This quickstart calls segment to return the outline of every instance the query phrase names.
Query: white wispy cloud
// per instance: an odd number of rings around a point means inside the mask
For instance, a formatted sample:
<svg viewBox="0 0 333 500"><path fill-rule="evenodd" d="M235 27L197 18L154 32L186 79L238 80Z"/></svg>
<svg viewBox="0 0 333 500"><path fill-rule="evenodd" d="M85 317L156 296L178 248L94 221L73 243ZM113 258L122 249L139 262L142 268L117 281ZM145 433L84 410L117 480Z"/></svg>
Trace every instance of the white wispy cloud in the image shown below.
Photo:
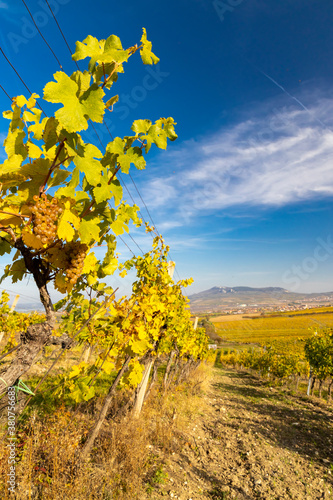
<svg viewBox="0 0 333 500"><path fill-rule="evenodd" d="M175 220L171 220L169 221L167 220L158 224L158 229L163 235L163 232L177 227L181 227L183 222Z"/></svg>
<svg viewBox="0 0 333 500"><path fill-rule="evenodd" d="M227 129L223 128L213 135L183 143L178 149L166 154L162 160L163 172L174 171L171 175L156 176L143 187L145 199L150 207L168 210L178 213L178 220L185 220L198 214L239 206L268 207L279 207L300 201L304 201L333 195L333 99L317 97L307 109L298 109L294 106L277 108L275 103L266 104L266 113L261 110ZM324 122L327 126L322 126L320 122Z"/></svg>
<svg viewBox="0 0 333 500"><path fill-rule="evenodd" d="M241 276L258 276L273 275L274 273L274 271L247 271L245 272L240 272L236 273L236 277Z"/></svg>

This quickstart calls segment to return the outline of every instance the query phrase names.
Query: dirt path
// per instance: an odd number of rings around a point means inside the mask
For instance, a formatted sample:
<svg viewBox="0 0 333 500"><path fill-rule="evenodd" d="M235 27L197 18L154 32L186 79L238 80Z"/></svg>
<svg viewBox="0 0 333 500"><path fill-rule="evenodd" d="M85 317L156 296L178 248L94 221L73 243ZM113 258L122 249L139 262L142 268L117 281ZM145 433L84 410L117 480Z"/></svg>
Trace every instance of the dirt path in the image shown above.
<svg viewBox="0 0 333 500"><path fill-rule="evenodd" d="M213 383L210 391L204 398L202 412L185 433L180 436L181 445L167 461L163 469L169 475L151 491L149 498L153 500L167 497L182 500L227 500L231 499L246 500L256 499L275 500L293 499L298 500L333 499L333 408L318 400L292 395L286 390L267 387L266 383L246 372L215 369Z"/></svg>

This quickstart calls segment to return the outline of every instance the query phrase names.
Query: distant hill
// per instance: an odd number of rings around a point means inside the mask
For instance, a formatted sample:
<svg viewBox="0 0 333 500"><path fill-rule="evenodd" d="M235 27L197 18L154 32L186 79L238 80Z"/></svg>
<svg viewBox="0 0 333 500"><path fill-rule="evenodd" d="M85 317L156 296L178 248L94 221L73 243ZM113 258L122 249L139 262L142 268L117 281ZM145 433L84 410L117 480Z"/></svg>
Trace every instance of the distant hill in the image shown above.
<svg viewBox="0 0 333 500"><path fill-rule="evenodd" d="M199 311L235 309L236 307L244 308L248 306L262 308L266 306L280 306L294 302L301 303L327 303L333 300L333 292L308 294L291 292L281 287L273 287L255 288L243 286L229 287L224 286L220 287L216 286L212 288L189 296L190 302L190 307L192 311Z"/></svg>

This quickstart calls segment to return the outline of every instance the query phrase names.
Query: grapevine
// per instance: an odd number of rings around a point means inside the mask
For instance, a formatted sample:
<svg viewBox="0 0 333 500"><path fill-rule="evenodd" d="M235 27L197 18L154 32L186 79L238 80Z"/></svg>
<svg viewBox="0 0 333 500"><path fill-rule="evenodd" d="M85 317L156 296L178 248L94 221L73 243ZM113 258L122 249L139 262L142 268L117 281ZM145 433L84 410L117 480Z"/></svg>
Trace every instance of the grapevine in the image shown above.
<svg viewBox="0 0 333 500"><path fill-rule="evenodd" d="M73 61L88 60L87 70L68 75L63 71L55 72L54 80L44 85L43 101L56 104L57 108L53 116L42 116L38 95L34 93L28 98L22 95L12 99L11 109L2 114L10 122L4 146L7 157L0 167L0 254L4 255L16 250L11 263L7 265L2 279L9 278L15 283L22 280L29 274L33 277L46 313L47 324L42 323L27 336L26 342L33 342L34 348L29 351L29 357L22 365L19 351L9 375L1 371L0 394L29 368L42 345L49 340L56 322L54 309L48 289L50 282L60 292L65 295L71 292L81 294L89 287L99 288L98 294L106 285L100 285L100 278L113 275L119 264L116 249L117 236L129 231L129 223L139 227L142 223L137 214L139 207L127 204L123 198L122 188L117 177L118 171L127 176L130 168L145 169L146 163L145 156L153 146L165 150L168 140L173 141L177 138L174 128L176 122L171 118L160 118L154 123L147 119L135 120L131 128L131 134L113 139L101 150L93 144L85 142L81 135L93 123L102 123L107 110L111 111L119 99L118 95L107 96L130 58L139 51L143 64L156 64L159 60L152 51L152 45L144 28L140 42L124 49L119 38L115 34L101 41L91 36L77 43ZM98 260L94 252L95 244L106 247L104 258Z"/></svg>
<svg viewBox="0 0 333 500"><path fill-rule="evenodd" d="M333 380L333 329L327 329L319 332L315 331L312 336L306 340L304 345L305 355L307 360L311 368L312 374L319 379L319 396L321 396L322 383L328 378L331 378L331 382L329 386L329 399Z"/></svg>
<svg viewBox="0 0 333 500"><path fill-rule="evenodd" d="M144 64L156 64L159 60L152 51L152 46L144 28L140 43L124 49L119 38L113 34L106 40L98 40L91 36L76 44L73 61L88 60L88 69L68 75L61 70L54 74L54 80L44 86L43 100L58 105L53 117L44 117L37 103L38 95L16 97L4 115L10 122L7 137L4 144L7 158L0 167L0 251L2 255L17 250L2 278L11 278L14 283L23 280L28 273L33 276L48 320L29 328L21 335L22 345L9 369L0 372L0 392L4 394L5 389L26 373L44 344L60 344L57 335L61 335L61 345L70 346L74 338L80 343L95 346L95 356L91 364L83 362L73 366L70 372L65 374L55 393L61 396L66 389L76 402L91 399L95 393L94 385L101 373L110 377L110 387L100 416L85 445L83 454L88 454L118 384L139 390L143 372L148 376L155 359L167 361L172 352L176 352L173 379L182 380L207 354L208 340L203 330L193 328L186 298L182 295L182 288L191 284L192 280L184 280L174 283L168 272L168 248L161 236L155 236L152 251L121 264L116 249L118 236L129 231L130 223L138 227L143 223L138 216L139 207L125 203L117 172L128 175L130 168L145 169L145 156L153 146L166 150L168 140L174 141L177 137L173 118L159 118L154 123L145 118L133 121L130 135L114 138L101 150L94 144L85 142L81 134L91 123L103 123L106 110L111 111L119 99L118 95L106 96L118 79L130 57L139 51ZM119 271L122 278L130 268L135 270L137 277L129 297L114 298L114 288L101 281ZM56 335L52 333L56 323L55 312L48 289L50 283L65 296L57 308L66 307L66 315ZM98 260L93 250L96 244L106 249L104 256Z"/></svg>

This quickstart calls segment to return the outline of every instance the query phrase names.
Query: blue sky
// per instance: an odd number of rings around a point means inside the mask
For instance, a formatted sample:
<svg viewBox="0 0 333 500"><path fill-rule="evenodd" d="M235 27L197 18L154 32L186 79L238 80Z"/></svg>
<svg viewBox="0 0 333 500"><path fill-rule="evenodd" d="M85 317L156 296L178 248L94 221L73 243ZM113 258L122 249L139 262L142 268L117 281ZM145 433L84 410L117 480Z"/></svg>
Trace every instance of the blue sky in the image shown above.
<svg viewBox="0 0 333 500"><path fill-rule="evenodd" d="M333 64L332 2L294 0L268 1L244 0L206 1L202 0L161 2L52 0L51 5L73 52L76 40L82 40L89 34L102 39L116 33L126 47L139 42L143 25L161 62L152 70L143 66L138 58L131 58L113 90L120 95L120 102L107 121L113 135L129 134L132 121L143 117L154 120L162 116L172 116L177 122L178 141L170 144L166 152L151 152L145 172L132 171L133 176L158 228L168 243L180 277L193 277L195 281L188 293L194 293L215 286L281 286L293 291L316 292L332 290L333 256L332 212L333 190ZM60 67L33 26L22 0L0 0L0 43L6 54L30 88L41 95L45 84ZM28 5L40 29L68 73L75 70L70 55L44 0L29 0ZM0 54L0 82L10 95L27 94L19 79ZM35 300L39 298L30 279L18 287L7 282L1 286ZM140 229L133 229L130 234L144 251L149 250L151 239ZM143 205L130 179L126 179L126 184L136 202ZM97 126L98 133L105 144L111 139L104 127ZM121 290L128 291L130 281L114 279ZM9 99L0 92L0 108L8 109ZM7 122L0 118L0 139L6 135ZM140 252L128 235L123 239L134 252ZM120 242L119 246L123 259L130 256L129 250ZM96 143L93 133L83 137ZM142 214L149 219L143 206Z"/></svg>

